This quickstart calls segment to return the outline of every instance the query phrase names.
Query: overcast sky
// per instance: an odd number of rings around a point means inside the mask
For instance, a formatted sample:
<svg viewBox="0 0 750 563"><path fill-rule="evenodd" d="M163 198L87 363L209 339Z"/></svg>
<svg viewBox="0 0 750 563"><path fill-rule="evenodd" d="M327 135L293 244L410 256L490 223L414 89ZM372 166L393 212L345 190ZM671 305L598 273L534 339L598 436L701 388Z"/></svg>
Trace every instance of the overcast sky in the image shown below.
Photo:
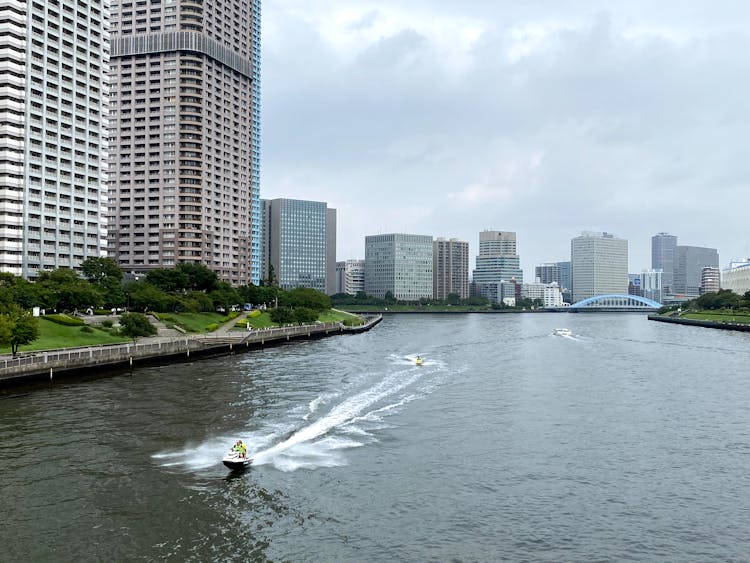
<svg viewBox="0 0 750 563"><path fill-rule="evenodd" d="M630 272L650 267L650 236L664 230L678 237L678 244L717 247L721 264L750 255L748 220L750 193L750 3L744 1L640 0L605 1L559 0L263 0L262 120L263 128L261 196L325 201L338 212L337 259L364 258L364 236L382 233L412 233L468 240L472 257L478 252L479 230L516 230L525 281L533 281L533 267L543 262L569 260L571 239L583 230L607 231L629 240Z"/></svg>

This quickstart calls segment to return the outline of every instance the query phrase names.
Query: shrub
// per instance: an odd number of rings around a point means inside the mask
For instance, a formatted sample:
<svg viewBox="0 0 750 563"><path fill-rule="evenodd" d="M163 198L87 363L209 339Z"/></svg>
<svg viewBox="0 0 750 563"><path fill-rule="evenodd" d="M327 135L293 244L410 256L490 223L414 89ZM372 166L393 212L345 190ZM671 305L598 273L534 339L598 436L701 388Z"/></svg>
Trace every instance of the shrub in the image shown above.
<svg viewBox="0 0 750 563"><path fill-rule="evenodd" d="M110 309L95 309L94 312L95 315L110 315L112 314L112 310Z"/></svg>
<svg viewBox="0 0 750 563"><path fill-rule="evenodd" d="M230 311L227 315L227 316L230 320L235 318L239 316L241 312L237 311Z"/></svg>
<svg viewBox="0 0 750 563"><path fill-rule="evenodd" d="M256 309L255 309L248 314L248 317L252 318L260 316L262 314L260 310Z"/></svg>
<svg viewBox="0 0 750 563"><path fill-rule="evenodd" d="M44 318L58 324L65 326L82 326L86 323L80 318L62 314L53 314L51 315L45 315Z"/></svg>
<svg viewBox="0 0 750 563"><path fill-rule="evenodd" d="M112 328L113 326L113 321L109 319L106 320L102 322L102 326L105 328Z"/></svg>
<svg viewBox="0 0 750 563"><path fill-rule="evenodd" d="M94 331L95 330L91 327L87 325L86 325L82 327L81 326L80 332L87 333L93 333Z"/></svg>
<svg viewBox="0 0 750 563"><path fill-rule="evenodd" d="M210 323L206 328L208 332L212 332L218 329L219 325L218 323Z"/></svg>

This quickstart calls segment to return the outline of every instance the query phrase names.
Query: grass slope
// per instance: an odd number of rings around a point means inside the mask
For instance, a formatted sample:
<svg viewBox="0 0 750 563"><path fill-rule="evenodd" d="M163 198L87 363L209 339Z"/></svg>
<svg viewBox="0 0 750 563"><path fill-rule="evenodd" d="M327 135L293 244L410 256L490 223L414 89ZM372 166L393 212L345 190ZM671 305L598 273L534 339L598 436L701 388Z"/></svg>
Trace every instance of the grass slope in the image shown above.
<svg viewBox="0 0 750 563"><path fill-rule="evenodd" d="M47 350L74 347L121 343L131 341L127 337L111 335L103 330L94 328L93 332L82 332L80 326L63 326L39 317L40 337L35 341L18 349L20 353L32 351ZM10 347L0 348L0 354L10 354Z"/></svg>

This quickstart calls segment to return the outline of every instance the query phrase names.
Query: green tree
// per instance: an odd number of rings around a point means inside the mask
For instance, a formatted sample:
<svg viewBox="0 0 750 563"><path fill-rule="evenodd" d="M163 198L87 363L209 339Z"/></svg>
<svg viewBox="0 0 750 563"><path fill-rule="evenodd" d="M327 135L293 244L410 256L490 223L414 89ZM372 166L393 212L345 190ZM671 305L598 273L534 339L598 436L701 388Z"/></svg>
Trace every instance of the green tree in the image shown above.
<svg viewBox="0 0 750 563"><path fill-rule="evenodd" d="M240 303L241 299L238 290L234 288L227 282L222 281L217 284L217 288L210 292L209 296L212 302L214 309L218 308L222 308L228 311L232 305Z"/></svg>
<svg viewBox="0 0 750 563"><path fill-rule="evenodd" d="M298 287L279 295L279 303L286 306L297 307L305 307L319 311L327 310L331 308L331 301L330 297L321 292L314 289Z"/></svg>
<svg viewBox="0 0 750 563"><path fill-rule="evenodd" d="M28 344L36 340L39 336L39 326L38 319L33 317L31 313L21 308L16 305L12 305L5 314L0 315L0 345L11 347L12 356L16 356L20 346Z"/></svg>
<svg viewBox="0 0 750 563"><path fill-rule="evenodd" d="M178 269L170 268L161 268L150 271L146 276L146 282L164 292L178 292L187 288L188 284L188 278L187 274Z"/></svg>
<svg viewBox="0 0 750 563"><path fill-rule="evenodd" d="M123 273L116 261L111 258L94 257L84 260L81 264L81 273L93 284L99 284L108 279L114 279L120 282L123 277Z"/></svg>
<svg viewBox="0 0 750 563"><path fill-rule="evenodd" d="M185 262L177 265L176 270L184 275L186 280L184 289L208 292L216 288L219 281L216 273L205 266L201 264L189 262Z"/></svg>
<svg viewBox="0 0 750 563"><path fill-rule="evenodd" d="M269 311L269 316L272 322L276 323L280 326L285 324L289 324L295 321L294 314L291 308L285 307L278 307Z"/></svg>
<svg viewBox="0 0 750 563"><path fill-rule="evenodd" d="M88 283L82 283L82 279L76 271L68 268L60 268L56 270L40 272L36 283L49 292L51 302L47 305L60 310L84 309L91 306L100 307L103 303L103 295L98 289Z"/></svg>
<svg viewBox="0 0 750 563"><path fill-rule="evenodd" d="M146 315L139 313L123 313L120 317L120 332L122 335L130 337L135 342L138 337L157 335L157 329L151 324Z"/></svg>
<svg viewBox="0 0 750 563"><path fill-rule="evenodd" d="M175 303L179 303L176 299L147 281L143 281L131 282L125 287L125 291L128 297L129 308L142 311L150 310L164 312L172 310Z"/></svg>
<svg viewBox="0 0 750 563"><path fill-rule="evenodd" d="M296 323L300 325L307 324L311 324L318 320L318 312L312 309L305 307L296 307L293 311L293 318Z"/></svg>
<svg viewBox="0 0 750 563"><path fill-rule="evenodd" d="M456 293L449 293L446 299L446 303L452 305L459 305L461 300L460 301L460 296Z"/></svg>

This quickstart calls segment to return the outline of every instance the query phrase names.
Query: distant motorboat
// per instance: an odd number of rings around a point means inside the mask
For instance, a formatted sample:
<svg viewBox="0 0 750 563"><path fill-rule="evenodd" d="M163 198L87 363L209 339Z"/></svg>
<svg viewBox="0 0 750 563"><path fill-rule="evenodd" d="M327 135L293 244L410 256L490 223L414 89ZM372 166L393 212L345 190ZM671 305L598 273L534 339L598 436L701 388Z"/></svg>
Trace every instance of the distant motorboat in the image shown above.
<svg viewBox="0 0 750 563"><path fill-rule="evenodd" d="M557 336L572 336L573 334L571 330L567 328L556 328L553 334Z"/></svg>

